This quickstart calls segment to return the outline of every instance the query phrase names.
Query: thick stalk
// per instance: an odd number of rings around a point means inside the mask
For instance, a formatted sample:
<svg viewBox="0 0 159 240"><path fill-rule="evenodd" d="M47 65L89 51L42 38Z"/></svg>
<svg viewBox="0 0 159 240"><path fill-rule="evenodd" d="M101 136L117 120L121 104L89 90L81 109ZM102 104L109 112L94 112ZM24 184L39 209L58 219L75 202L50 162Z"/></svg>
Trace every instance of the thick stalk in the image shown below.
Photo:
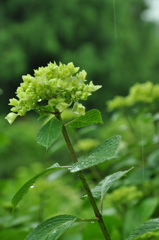
<svg viewBox="0 0 159 240"><path fill-rule="evenodd" d="M101 213L99 211L95 201L88 184L86 180L82 171L79 171L77 172L80 179L87 194L90 202L94 211L95 215L98 220L98 223L104 236L106 240L111 240L111 239L104 223ZM72 145L70 140L66 129L64 125L63 126L62 132L68 148L73 162L74 163L78 162Z"/></svg>

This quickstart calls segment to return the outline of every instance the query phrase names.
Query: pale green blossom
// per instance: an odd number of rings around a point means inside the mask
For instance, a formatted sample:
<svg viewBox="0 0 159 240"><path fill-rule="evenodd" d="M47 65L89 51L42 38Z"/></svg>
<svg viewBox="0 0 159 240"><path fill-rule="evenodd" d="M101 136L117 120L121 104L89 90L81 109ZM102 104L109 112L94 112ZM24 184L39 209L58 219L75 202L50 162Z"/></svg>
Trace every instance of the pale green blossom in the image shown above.
<svg viewBox="0 0 159 240"><path fill-rule="evenodd" d="M6 117L7 121L11 124L13 123L17 116L17 114L10 112L12 113L9 113Z"/></svg>
<svg viewBox="0 0 159 240"><path fill-rule="evenodd" d="M159 98L159 84L154 84L151 82L146 82L144 83L137 83L130 88L128 96L124 97L120 96L116 96L113 100L107 102L108 104L108 109L111 111L116 109L125 108L133 106L135 106L135 104L150 104L155 103L153 104L158 104Z"/></svg>
<svg viewBox="0 0 159 240"><path fill-rule="evenodd" d="M75 102L72 110L75 114L84 115L85 115L85 108L81 103Z"/></svg>
<svg viewBox="0 0 159 240"><path fill-rule="evenodd" d="M17 98L10 99L9 105L13 106L11 109L11 113L8 114L6 118L11 124L17 116L24 116L28 111L33 110L37 112L41 115L44 115L44 113L53 113L57 112L61 113L68 108L72 108L73 112L79 115L85 115L85 108L80 102L81 100L85 100L95 91L102 87L99 85L95 86L92 81L88 84L86 84L86 77L87 73L83 70L78 73L79 67L74 67L73 63L69 63L66 65L61 63L58 65L54 62L55 63L50 63L45 67L41 67L34 71L34 77L29 74L22 76L23 81L17 89L16 94Z"/></svg>

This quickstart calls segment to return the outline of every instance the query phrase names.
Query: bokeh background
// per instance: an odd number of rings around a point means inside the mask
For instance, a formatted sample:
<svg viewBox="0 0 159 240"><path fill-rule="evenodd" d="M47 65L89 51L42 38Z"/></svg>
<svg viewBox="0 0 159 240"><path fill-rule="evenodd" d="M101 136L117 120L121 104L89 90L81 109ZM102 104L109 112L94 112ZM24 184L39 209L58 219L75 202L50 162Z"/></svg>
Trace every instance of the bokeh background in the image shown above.
<svg viewBox="0 0 159 240"><path fill-rule="evenodd" d="M10 126L4 118L8 113L10 109L8 105L9 99L15 97L15 92L22 79L21 75L33 74L33 70L50 62L63 63L73 62L75 66L79 66L80 70L84 69L88 72L87 79L95 84L102 85L101 89L88 98L86 109L96 108L100 110L106 123L105 127L97 129L95 126L76 132L72 130L71 135L77 154L85 156L90 150L111 135L121 133L123 140L120 148L121 152L120 159L115 165L105 165L88 173L89 179L93 183L105 176L105 171L110 173L125 167L138 166L137 170L129 180L118 185L133 183L132 189L129 187L120 191L119 195L123 192L122 201L129 201L128 195L135 204L141 203L145 196L155 196L159 193L151 192L152 188L148 183L155 171L158 164L158 141L151 138L158 139L149 118L135 119L135 128L139 131L136 141L130 128L122 117L116 122L117 114L112 116L107 110L106 102L117 95L126 96L130 87L138 82L142 83L150 81L156 84L159 79L159 26L157 21L158 13L156 1L130 0L44 0L6 0L0 2L0 128L0 203L2 207L0 211L0 219L1 239L5 240L14 239L21 240L40 222L49 217L51 213L71 213L90 215L88 204L81 202L79 198L82 191L77 179L72 182L72 178L67 176L64 185L59 177L66 172L53 174L51 180L41 181L35 193L31 193L14 215L12 214L11 199L19 187L27 180L43 169L58 161L63 164L69 162L68 152L64 147L64 143L61 138L48 152L36 143L36 135L44 120L36 121L37 116L31 112L24 117L19 118ZM109 214L110 231L115 240L122 240L123 236L127 236L130 227L127 223L133 221L135 215L140 223L151 216L156 206L159 212L159 207L157 197L144 202L145 210L150 209L145 218L139 218L141 211L137 210L136 206L126 215L122 218L121 210L125 213L128 208L125 202L120 206L110 203L119 214L115 215ZM60 238L66 240L82 240L89 239L96 240L100 236L96 227L94 226L95 231L90 235L92 224L84 232L84 237L76 232L68 237ZM143 172L142 163L144 153L149 161L147 168L152 167L151 175L145 171L145 181L139 179ZM157 151L155 157L151 156L152 149ZM158 189L158 177L153 187ZM121 224L124 220L126 227L122 230ZM49 193L54 189L56 198ZM115 224L116 232L110 227ZM153 168L150 162L155 158ZM145 191L143 195L141 190L145 187ZM154 2L154 10L150 8ZM65 119L69 118L66 113ZM142 187L137 187L142 183ZM138 141L139 145L135 146ZM56 208L59 203L60 207Z"/></svg>
<svg viewBox="0 0 159 240"><path fill-rule="evenodd" d="M98 95L98 102L93 96L89 102L91 107L95 105L103 110L105 107L105 101L117 95L124 95L128 93L128 88L136 82L140 82L151 81L158 82L159 63L158 27L151 21L146 21L145 13L149 5L142 0L132 0L128 1L116 0L70 0L66 1L60 0L48 0L44 1L30 0L25 1L15 0L0 1L0 54L1 58L0 71L0 80L1 96L0 107L1 111L8 111L8 99L14 97L14 93L21 80L21 76L28 73L32 74L34 69L40 66L45 66L48 62L53 61L67 63L71 61L82 70L85 69L88 73L88 80L93 80L95 84L102 84L103 87Z"/></svg>

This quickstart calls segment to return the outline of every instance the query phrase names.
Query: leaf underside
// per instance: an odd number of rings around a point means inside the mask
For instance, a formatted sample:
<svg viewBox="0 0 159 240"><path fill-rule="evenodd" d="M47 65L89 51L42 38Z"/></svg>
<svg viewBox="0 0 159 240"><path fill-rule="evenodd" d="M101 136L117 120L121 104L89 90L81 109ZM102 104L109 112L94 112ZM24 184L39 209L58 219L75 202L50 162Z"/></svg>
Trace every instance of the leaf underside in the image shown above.
<svg viewBox="0 0 159 240"><path fill-rule="evenodd" d="M93 197L97 198L98 199L102 197L103 198L112 185L119 179L124 175L129 172L132 168L131 169L124 171L120 171L110 175L106 177L101 181L99 183L95 188L91 189L91 190ZM85 195L82 197L87 197L87 195Z"/></svg>

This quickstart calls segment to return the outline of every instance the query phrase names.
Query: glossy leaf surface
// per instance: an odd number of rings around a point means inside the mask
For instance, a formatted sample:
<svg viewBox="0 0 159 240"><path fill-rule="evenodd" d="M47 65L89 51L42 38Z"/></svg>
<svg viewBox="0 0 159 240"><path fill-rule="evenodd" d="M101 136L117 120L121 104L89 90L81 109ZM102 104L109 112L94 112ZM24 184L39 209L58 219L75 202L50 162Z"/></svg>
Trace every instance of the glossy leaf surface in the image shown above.
<svg viewBox="0 0 159 240"><path fill-rule="evenodd" d="M59 136L61 132L62 128L62 124L60 120L59 120L54 117L55 118L53 118L46 123L39 131L37 135L37 142L41 145L47 148L45 149L48 149L52 144Z"/></svg>
<svg viewBox="0 0 159 240"><path fill-rule="evenodd" d="M69 122L69 126L75 128L79 128L94 124L101 123L103 123L100 111L95 109L92 110L88 111L87 111L84 116L81 116L77 118L70 123Z"/></svg>
<svg viewBox="0 0 159 240"><path fill-rule="evenodd" d="M59 238L75 221L77 218L77 217L70 215L60 215L53 217L45 221L33 230L25 239L26 240L55 240Z"/></svg>
<svg viewBox="0 0 159 240"><path fill-rule="evenodd" d="M76 172L99 164L107 160L109 160L115 157L116 151L120 141L121 136L115 136L107 140L99 146L93 150L90 154L86 159L82 159L77 162L78 163L73 164L71 171L72 172Z"/></svg>

